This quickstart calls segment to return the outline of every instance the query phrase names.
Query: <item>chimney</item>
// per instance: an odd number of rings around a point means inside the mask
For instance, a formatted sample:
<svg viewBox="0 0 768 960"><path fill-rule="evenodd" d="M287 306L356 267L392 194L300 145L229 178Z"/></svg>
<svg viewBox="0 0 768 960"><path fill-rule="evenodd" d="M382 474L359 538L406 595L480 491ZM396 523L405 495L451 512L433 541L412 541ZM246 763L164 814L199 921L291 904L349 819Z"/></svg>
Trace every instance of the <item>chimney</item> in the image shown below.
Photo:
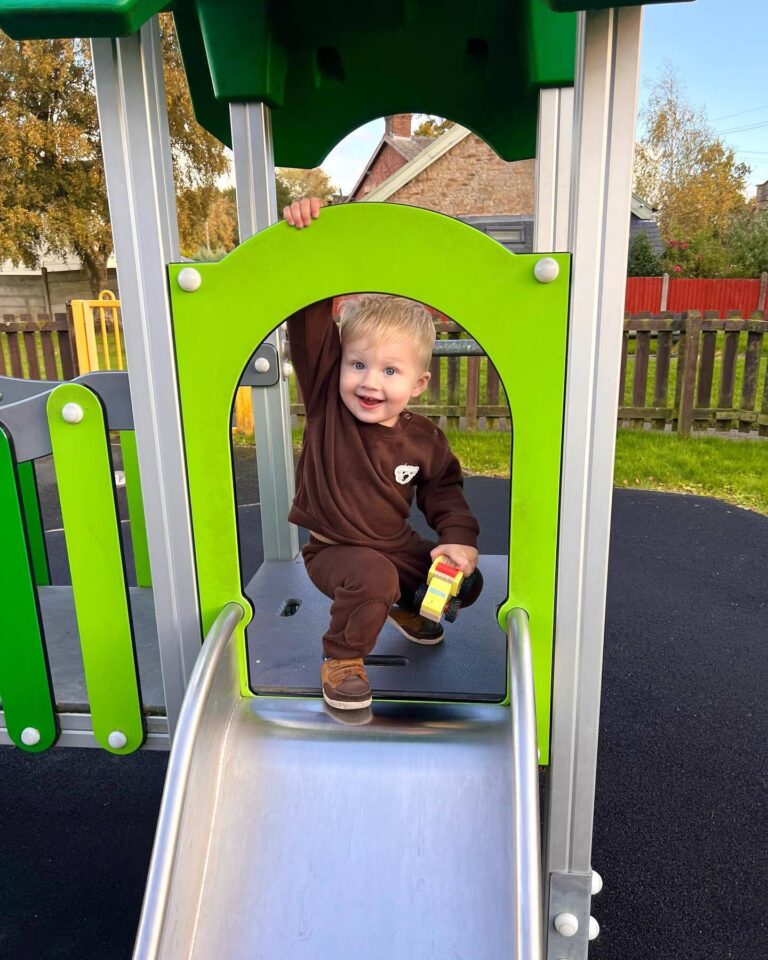
<svg viewBox="0 0 768 960"><path fill-rule="evenodd" d="M400 114L390 115L385 118L385 135L407 138L411 138L411 133L412 113Z"/></svg>

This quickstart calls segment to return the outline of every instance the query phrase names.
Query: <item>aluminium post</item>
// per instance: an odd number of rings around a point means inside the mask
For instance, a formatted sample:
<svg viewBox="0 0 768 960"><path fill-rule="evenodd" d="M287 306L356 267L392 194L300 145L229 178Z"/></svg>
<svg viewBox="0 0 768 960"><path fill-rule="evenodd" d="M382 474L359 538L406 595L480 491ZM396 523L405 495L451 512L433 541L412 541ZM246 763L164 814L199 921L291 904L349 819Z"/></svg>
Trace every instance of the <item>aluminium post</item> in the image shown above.
<svg viewBox="0 0 768 960"><path fill-rule="evenodd" d="M564 251L568 249L568 221L570 202L570 185L574 98L574 92L572 87L542 89L539 94L535 180L535 196L533 252L547 252Z"/></svg>
<svg viewBox="0 0 768 960"><path fill-rule="evenodd" d="M282 369L281 335L278 328L263 341L274 346L281 370L279 380L274 386L251 389L253 411L264 560L292 560L298 553L298 529L287 520L294 493L295 486L288 383ZM231 103L230 108L239 236L241 243L258 231L276 222L278 218L275 184L275 172L270 110L264 103Z"/></svg>
<svg viewBox="0 0 768 960"><path fill-rule="evenodd" d="M162 674L169 733L173 736L186 686L192 672L202 639L167 283L166 264L180 259L168 124L163 80L160 29L154 17L137 33L121 38L92 39L93 62L111 222L113 233L141 481L145 511Z"/></svg>
<svg viewBox="0 0 768 960"><path fill-rule="evenodd" d="M546 912L548 958L586 956L590 897L591 861L606 593L617 410L639 66L641 7L629 7L579 13L578 20L569 248L573 258L567 372L554 661L552 732L545 858L549 908ZM577 916L581 928L564 954L565 941L553 930L553 914L565 908Z"/></svg>

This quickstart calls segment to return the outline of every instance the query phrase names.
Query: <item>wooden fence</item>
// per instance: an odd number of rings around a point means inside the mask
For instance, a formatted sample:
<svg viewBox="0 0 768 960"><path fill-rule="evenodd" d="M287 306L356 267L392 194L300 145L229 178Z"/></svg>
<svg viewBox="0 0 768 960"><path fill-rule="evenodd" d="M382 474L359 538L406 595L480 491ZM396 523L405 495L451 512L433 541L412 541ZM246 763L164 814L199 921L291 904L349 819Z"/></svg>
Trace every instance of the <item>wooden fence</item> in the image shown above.
<svg viewBox="0 0 768 960"><path fill-rule="evenodd" d="M768 436L768 325L763 312L756 312L749 318L738 316L719 318L716 311L701 313L693 311L684 314L637 315L625 318L620 380L618 421L620 426L664 430L670 427L682 436L712 428L724 432L735 429L744 434Z"/></svg>
<svg viewBox="0 0 768 960"><path fill-rule="evenodd" d="M0 321L0 375L22 378L51 380L72 379L77 373L77 361L70 327L66 314L55 314L52 320L49 315L40 315L35 319L28 315L19 316L4 315Z"/></svg>

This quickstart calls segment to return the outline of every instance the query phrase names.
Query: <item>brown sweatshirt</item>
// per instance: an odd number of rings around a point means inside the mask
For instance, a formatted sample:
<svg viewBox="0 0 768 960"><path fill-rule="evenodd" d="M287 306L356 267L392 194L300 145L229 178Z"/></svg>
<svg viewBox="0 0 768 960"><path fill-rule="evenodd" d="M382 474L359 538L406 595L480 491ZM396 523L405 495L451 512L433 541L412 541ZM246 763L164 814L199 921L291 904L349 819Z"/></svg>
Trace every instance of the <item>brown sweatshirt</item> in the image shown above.
<svg viewBox="0 0 768 960"><path fill-rule="evenodd" d="M294 315L287 321L291 357L305 404L306 424L302 450L297 467L296 494L288 519L334 542L385 549L399 549L412 534L409 519L414 490L418 505L441 542L476 546L479 527L464 498L461 468L445 437L428 419L405 409L393 427L361 422L346 408L339 394L341 347L338 329L332 317L332 301L321 301Z"/></svg>

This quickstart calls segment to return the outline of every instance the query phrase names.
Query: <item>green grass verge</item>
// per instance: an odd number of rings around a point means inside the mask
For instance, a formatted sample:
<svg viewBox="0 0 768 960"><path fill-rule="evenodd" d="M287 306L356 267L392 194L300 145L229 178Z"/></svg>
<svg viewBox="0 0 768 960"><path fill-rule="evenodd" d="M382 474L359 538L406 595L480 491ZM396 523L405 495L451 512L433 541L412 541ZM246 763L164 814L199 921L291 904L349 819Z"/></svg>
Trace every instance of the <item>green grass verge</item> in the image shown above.
<svg viewBox="0 0 768 960"><path fill-rule="evenodd" d="M768 516L768 442L753 440L731 440L714 437L681 438L675 435L633 430L618 430L614 481L616 486L712 496Z"/></svg>

